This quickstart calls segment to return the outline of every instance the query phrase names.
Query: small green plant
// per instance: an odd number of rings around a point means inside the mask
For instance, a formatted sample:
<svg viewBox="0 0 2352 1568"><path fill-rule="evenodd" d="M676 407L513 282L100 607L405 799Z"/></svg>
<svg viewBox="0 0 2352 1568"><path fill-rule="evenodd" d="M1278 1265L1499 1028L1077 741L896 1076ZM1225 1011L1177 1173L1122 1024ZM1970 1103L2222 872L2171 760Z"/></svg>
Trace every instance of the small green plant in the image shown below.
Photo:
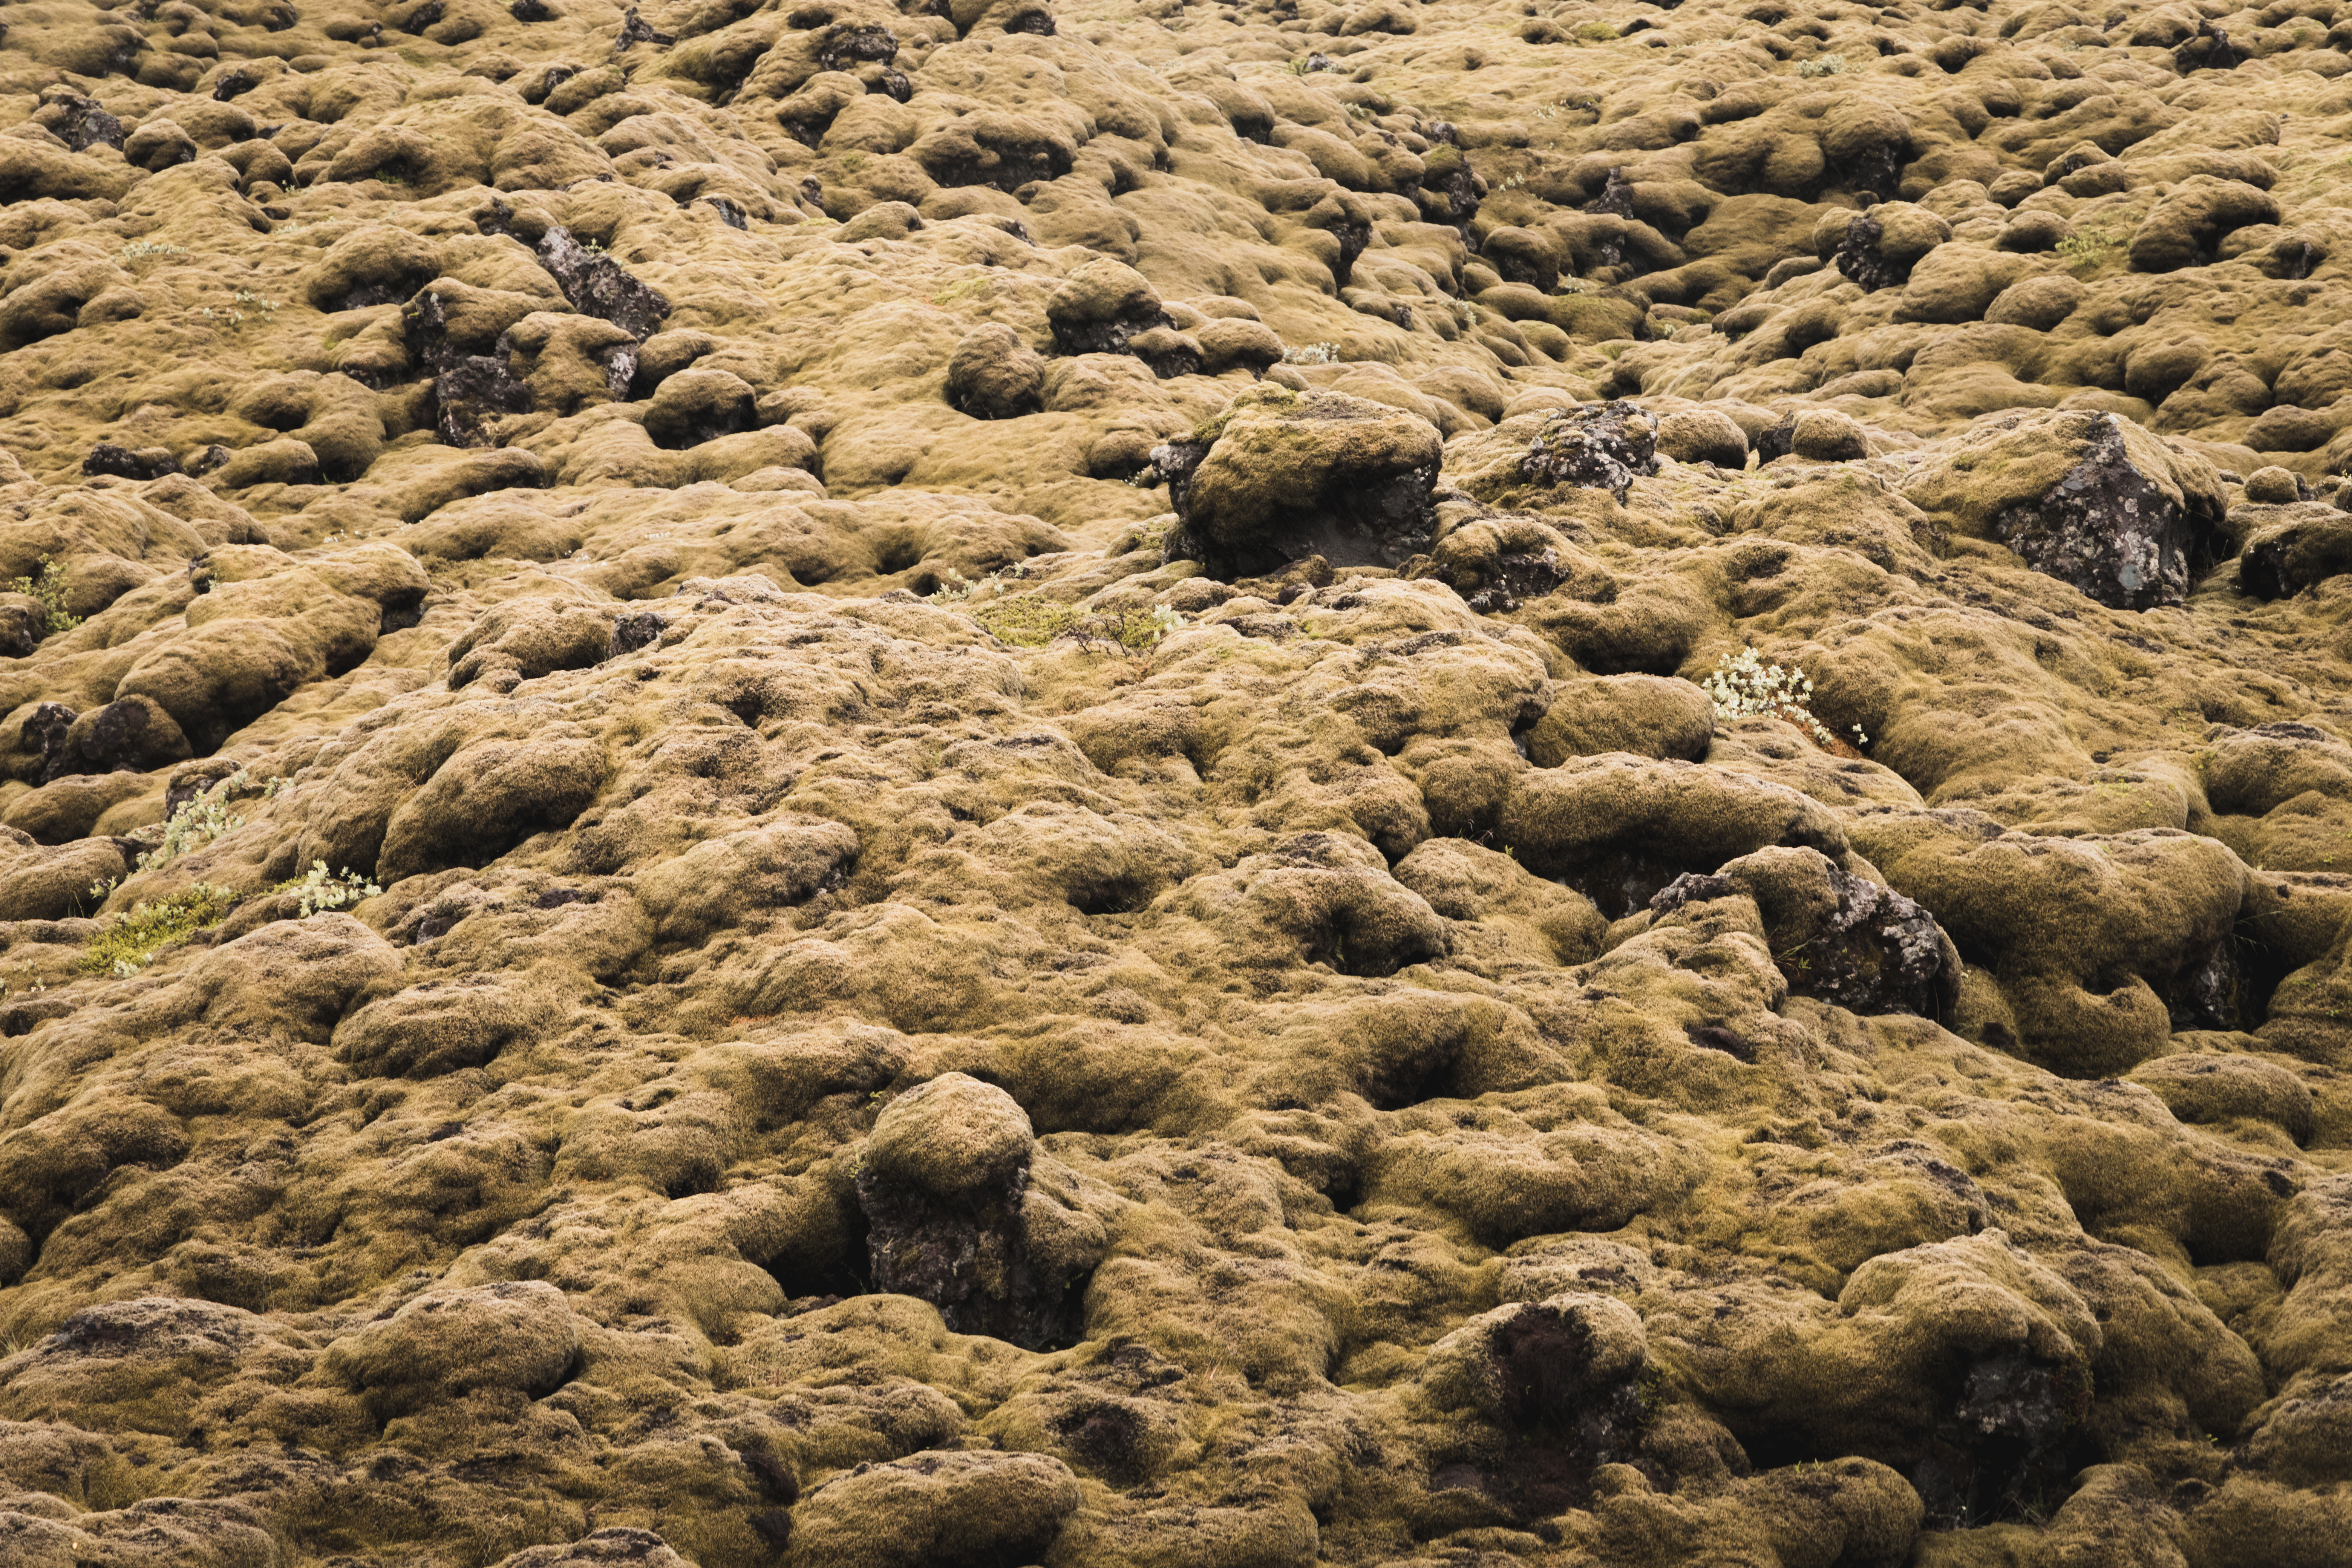
<svg viewBox="0 0 2352 1568"><path fill-rule="evenodd" d="M1555 286L1555 293L1565 295L1580 295L1589 292L1590 287L1587 280L1580 277L1567 275L1560 278Z"/></svg>
<svg viewBox="0 0 2352 1568"><path fill-rule="evenodd" d="M930 603L940 604L959 603L969 600L981 585L980 582L964 578L959 571L950 566L938 587L926 596Z"/></svg>
<svg viewBox="0 0 2352 1568"><path fill-rule="evenodd" d="M1141 627L1131 628L1119 639L1128 647L1151 647L1185 624L1183 616L1171 606L1161 605L1152 608Z"/></svg>
<svg viewBox="0 0 2352 1568"><path fill-rule="evenodd" d="M1184 624L1183 616L1169 607L1091 612L1028 595L994 599L970 610L972 618L998 640L1018 647L1042 647L1062 637L1087 644L1112 643L1131 652L1147 652Z"/></svg>
<svg viewBox="0 0 2352 1568"><path fill-rule="evenodd" d="M84 973L129 977L153 962L159 952L224 919L237 901L229 889L201 882L187 890L155 901L142 901L127 912L111 918L89 944L79 964Z"/></svg>
<svg viewBox="0 0 2352 1568"><path fill-rule="evenodd" d="M1843 55L1838 53L1828 53L1797 64L1796 72L1801 78L1816 78L1843 74L1849 69L1848 65Z"/></svg>
<svg viewBox="0 0 2352 1568"><path fill-rule="evenodd" d="M53 634L70 630L80 624L80 618L68 614L64 606L65 596L69 590L69 578L63 565L44 554L39 561L40 571L36 577L19 576L14 579L11 586L14 592L32 597L42 605L46 632Z"/></svg>
<svg viewBox="0 0 2352 1568"><path fill-rule="evenodd" d="M258 319L264 326L272 325L278 302L254 290L238 289L232 296L231 302L226 307L201 307L194 313L201 320L216 322L240 333L248 321Z"/></svg>
<svg viewBox="0 0 2352 1568"><path fill-rule="evenodd" d="M1351 101L1344 106L1345 111L1350 118L1368 121L1376 118L1378 111L1370 105Z"/></svg>
<svg viewBox="0 0 2352 1568"><path fill-rule="evenodd" d="M1839 742L1839 738L1810 710L1814 683L1801 671L1764 661L1751 647L1736 655L1723 655L1716 669L1701 683L1718 712L1727 718L1767 715L1792 722L1827 748ZM1852 745L1866 746L1868 739L1860 726L1854 726Z"/></svg>
<svg viewBox="0 0 2352 1568"><path fill-rule="evenodd" d="M1294 365L1320 365L1339 363L1342 353L1337 345L1327 341L1301 346L1285 347L1282 363Z"/></svg>
<svg viewBox="0 0 2352 1568"><path fill-rule="evenodd" d="M310 870L305 876L284 882L270 889L272 894L299 893L298 919L307 919L315 914L343 909L382 893L381 886L348 868L339 874L331 872L325 860L314 860Z"/></svg>
<svg viewBox="0 0 2352 1568"><path fill-rule="evenodd" d="M1572 36L1581 43L1603 43L1616 40L1621 35L1612 25L1604 22L1593 21L1582 24L1575 28Z"/></svg>
<svg viewBox="0 0 2352 1568"><path fill-rule="evenodd" d="M2069 235L2058 242L2055 247L2057 253L2073 263L2095 262L2124 244L2123 237L2108 232L2097 231Z"/></svg>
<svg viewBox="0 0 2352 1568"><path fill-rule="evenodd" d="M986 574L979 579L967 579L953 565L948 568L945 576L927 597L929 602L944 605L961 603L999 593L1004 584L1025 580L1030 574L1026 562L1016 562Z"/></svg>
<svg viewBox="0 0 2352 1568"><path fill-rule="evenodd" d="M142 871L160 869L183 856L245 825L245 819L228 811L226 802L232 784L243 776L241 773L223 781L184 803L169 817L154 847L140 853L135 865Z"/></svg>
<svg viewBox="0 0 2352 1568"><path fill-rule="evenodd" d="M120 258L127 262L160 257L185 255L185 247L175 244L144 240L127 243L119 250Z"/></svg>

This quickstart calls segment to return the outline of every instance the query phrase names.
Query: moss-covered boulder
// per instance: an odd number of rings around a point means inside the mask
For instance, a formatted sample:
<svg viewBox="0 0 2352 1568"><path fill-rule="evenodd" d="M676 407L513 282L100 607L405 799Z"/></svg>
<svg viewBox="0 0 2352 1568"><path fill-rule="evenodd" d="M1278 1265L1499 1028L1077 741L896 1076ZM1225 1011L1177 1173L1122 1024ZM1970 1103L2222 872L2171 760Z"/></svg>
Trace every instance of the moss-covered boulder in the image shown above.
<svg viewBox="0 0 2352 1568"><path fill-rule="evenodd" d="M1397 566L1429 546L1433 521L1429 500L1444 450L1439 431L1414 415L1347 395L1262 385L1236 397L1219 418L1191 439L1160 447L1153 456L1181 525L1166 545L1169 560L1195 559L1212 574L1228 579L1273 574L1289 563L1319 556L1331 565Z"/></svg>
<svg viewBox="0 0 2352 1568"><path fill-rule="evenodd" d="M2180 603L2197 576L2212 563L2226 504L2218 474L2210 462L2169 445L2118 414L2063 411L1997 416L1981 422L1968 440L1921 468L1902 486L1907 499L1970 535L2001 541L2036 570L2060 579L2109 607L2137 610Z"/></svg>

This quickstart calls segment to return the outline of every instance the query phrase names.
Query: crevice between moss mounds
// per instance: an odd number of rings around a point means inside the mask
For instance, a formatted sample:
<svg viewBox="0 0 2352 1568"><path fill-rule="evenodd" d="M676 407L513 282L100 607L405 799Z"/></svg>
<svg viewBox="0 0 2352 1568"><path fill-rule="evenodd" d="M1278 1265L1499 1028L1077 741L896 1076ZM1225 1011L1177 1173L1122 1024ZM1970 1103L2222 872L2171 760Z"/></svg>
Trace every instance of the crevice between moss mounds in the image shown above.
<svg viewBox="0 0 2352 1568"><path fill-rule="evenodd" d="M915 1296L934 1305L950 1331L989 1335L1030 1349L1059 1348L1076 1342L1078 1300L1092 1262L1077 1272L1045 1266L1054 1248L1033 1232L1029 1209L1045 1206L1029 1192L1034 1141L1026 1113L1005 1091L960 1073L948 1073L895 1100L877 1121L856 1177L856 1198L867 1222L872 1288L878 1291Z"/></svg>
<svg viewBox="0 0 2352 1568"><path fill-rule="evenodd" d="M789 1568L826 1568L851 1563L865 1568L1011 1568L1044 1558L1083 1500L1077 1479L1060 1460L1037 1453L926 1450L884 1464L860 1466L813 1490L796 1508Z"/></svg>
<svg viewBox="0 0 2352 1568"><path fill-rule="evenodd" d="M2239 584L2247 594L2267 602L2290 597L2335 576L2352 573L2352 516L2314 505L2302 508L2290 521L2263 528L2249 540L2239 560Z"/></svg>
<svg viewBox="0 0 2352 1568"><path fill-rule="evenodd" d="M2217 841L2170 828L2059 838L2007 830L1989 816L1960 807L1925 812L1865 807L1847 816L1845 831L1894 885L1928 909L1972 962L1997 979L2005 1013L1956 1025L2003 1050L2018 1051L2068 1077L2110 1077L2163 1052L2172 1032L2249 1027L2232 931L2246 901L2247 872L2235 855Z"/></svg>
<svg viewBox="0 0 2352 1568"><path fill-rule="evenodd" d="M1108 258L1098 258L1076 269L1047 300L1046 310L1056 353L1066 355L1096 353L1129 353L1131 340L1140 334L1173 325L1155 290L1139 271Z"/></svg>
<svg viewBox="0 0 2352 1568"><path fill-rule="evenodd" d="M1612 753L1572 760L1518 776L1499 817L1499 835L1528 869L1581 891L1612 920L1640 910L1685 872L1712 873L1734 859L1776 845L1819 852L1832 865L1849 855L1845 834L1828 807L1783 785L1706 765Z"/></svg>
<svg viewBox="0 0 2352 1568"><path fill-rule="evenodd" d="M2006 1351L1976 1358L1968 1363L1956 1399L1927 1439L1927 1451L1908 1474L1932 1527L1962 1528L1993 1520L2024 1518L2090 1458L2077 1439L2092 1397L2090 1375L2080 1364L2043 1360L2023 1351Z"/></svg>
<svg viewBox="0 0 2352 1568"><path fill-rule="evenodd" d="M1218 421L1189 439L1154 448L1153 465L1166 479L1179 522L1166 547L1168 560L1197 560L1209 575L1227 580L1271 574L1318 555L1332 566L1398 566L1429 549L1435 521L1431 497L1444 454L1437 428L1415 416L1337 393L1297 394L1285 387L1262 384L1237 396Z"/></svg>

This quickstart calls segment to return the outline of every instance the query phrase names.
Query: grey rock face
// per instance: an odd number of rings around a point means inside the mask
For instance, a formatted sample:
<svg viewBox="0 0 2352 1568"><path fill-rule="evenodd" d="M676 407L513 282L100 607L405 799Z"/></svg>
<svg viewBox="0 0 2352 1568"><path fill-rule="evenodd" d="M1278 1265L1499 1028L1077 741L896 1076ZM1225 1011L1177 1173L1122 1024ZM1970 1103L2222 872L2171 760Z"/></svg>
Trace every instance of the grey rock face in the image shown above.
<svg viewBox="0 0 2352 1568"><path fill-rule="evenodd" d="M1993 519L1995 533L2034 569L2058 578L2112 608L2141 610L2182 602L2196 574L2211 562L2211 540L2221 520L2190 500L2176 502L2154 477L2141 471L2126 447L2120 419L2107 414L2094 426L2085 453L2056 485L2035 500L2005 509Z"/></svg>
<svg viewBox="0 0 2352 1568"><path fill-rule="evenodd" d="M1530 481L1608 489L1622 500L1633 479L1655 473L1656 426L1649 415L1633 404L1621 401L1565 412L1559 422L1549 422L1531 446L1523 463L1524 477Z"/></svg>

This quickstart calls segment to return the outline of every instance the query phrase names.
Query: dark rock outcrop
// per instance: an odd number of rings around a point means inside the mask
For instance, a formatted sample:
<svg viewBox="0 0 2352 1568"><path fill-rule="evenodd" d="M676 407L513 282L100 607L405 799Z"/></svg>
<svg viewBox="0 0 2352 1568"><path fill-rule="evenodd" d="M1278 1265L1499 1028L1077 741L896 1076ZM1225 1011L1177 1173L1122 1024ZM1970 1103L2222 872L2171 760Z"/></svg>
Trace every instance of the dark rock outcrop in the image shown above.
<svg viewBox="0 0 2352 1568"><path fill-rule="evenodd" d="M537 252L541 263L555 279L575 310L615 324L642 342L671 310L668 299L628 272L609 256L583 246L565 227L551 226L540 240Z"/></svg>

